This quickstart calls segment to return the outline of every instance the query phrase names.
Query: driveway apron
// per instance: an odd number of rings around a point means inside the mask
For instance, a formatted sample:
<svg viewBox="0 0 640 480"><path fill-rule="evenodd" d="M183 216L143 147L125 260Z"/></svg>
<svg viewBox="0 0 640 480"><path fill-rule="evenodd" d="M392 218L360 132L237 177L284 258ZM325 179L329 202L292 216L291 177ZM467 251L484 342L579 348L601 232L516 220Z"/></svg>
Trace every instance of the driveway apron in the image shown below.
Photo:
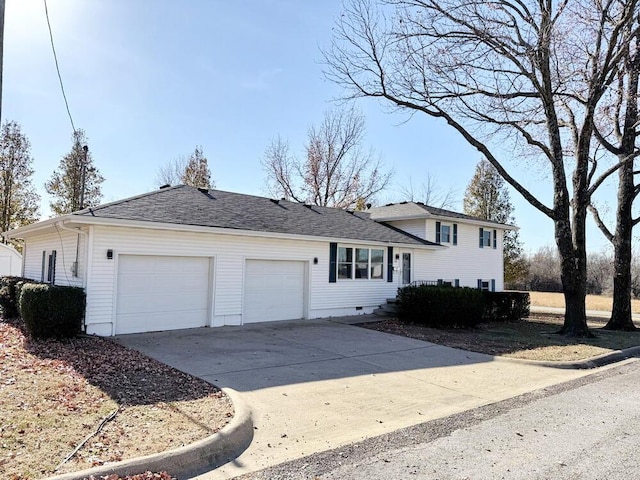
<svg viewBox="0 0 640 480"><path fill-rule="evenodd" d="M229 478L276 464L487 404L586 375L588 371L558 369L507 361L491 356L464 351L349 325L349 319L331 319L265 323L236 327L206 328L121 336L116 339L125 346L138 350L160 361L222 387L231 387L241 394L252 410L255 428L254 440L249 449L234 461L216 470L199 476L199 480Z"/></svg>

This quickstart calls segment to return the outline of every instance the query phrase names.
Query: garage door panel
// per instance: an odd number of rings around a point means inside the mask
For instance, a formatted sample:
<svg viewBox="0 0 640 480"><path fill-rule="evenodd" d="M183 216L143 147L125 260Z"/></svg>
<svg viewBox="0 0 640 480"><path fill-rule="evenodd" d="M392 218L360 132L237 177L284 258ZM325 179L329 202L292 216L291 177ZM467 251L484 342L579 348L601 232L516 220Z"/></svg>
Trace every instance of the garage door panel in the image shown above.
<svg viewBox="0 0 640 480"><path fill-rule="evenodd" d="M199 327L207 324L210 286L209 259L204 257L189 257L122 255L119 258L116 309L116 333L120 334L129 333Z"/></svg>
<svg viewBox="0 0 640 480"><path fill-rule="evenodd" d="M286 320L304 318L304 296L305 274L304 262L291 261L247 260L245 272L244 307L244 323L268 321Z"/></svg>
<svg viewBox="0 0 640 480"><path fill-rule="evenodd" d="M118 313L156 313L164 311L178 312L182 311L207 309L207 299L202 297L201 293L184 294L178 297L166 295L148 295L144 294L126 295L119 296L119 300L117 306Z"/></svg>

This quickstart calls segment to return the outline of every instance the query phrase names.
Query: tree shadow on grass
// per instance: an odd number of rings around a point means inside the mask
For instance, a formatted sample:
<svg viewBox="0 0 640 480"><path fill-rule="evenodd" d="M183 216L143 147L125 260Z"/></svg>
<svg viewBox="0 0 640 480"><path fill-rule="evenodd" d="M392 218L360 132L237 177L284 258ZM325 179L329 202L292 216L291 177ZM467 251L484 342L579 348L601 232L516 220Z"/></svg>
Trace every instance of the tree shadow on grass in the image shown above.
<svg viewBox="0 0 640 480"><path fill-rule="evenodd" d="M374 324L363 325L364 327L460 349L497 356L519 354L523 352L550 347L583 347L586 357L590 356L588 346L611 350L618 350L640 345L640 332L614 332L602 329L607 319L590 319L590 326L594 338L573 338L564 336L557 333L562 323L562 318L557 316L544 316L516 321L484 323L475 328L461 329L442 329L401 322L395 318ZM581 352L574 351L567 354L580 356ZM557 360L565 360L568 358L560 358Z"/></svg>
<svg viewBox="0 0 640 480"><path fill-rule="evenodd" d="M167 403L200 399L221 392L216 386L150 358L137 351L129 349L107 338L88 336L81 336L71 339L59 339L41 340L30 337L19 323L13 322L25 335L24 346L29 353L41 358L64 362L70 366L90 383L104 392L121 406L152 405L161 402Z"/></svg>

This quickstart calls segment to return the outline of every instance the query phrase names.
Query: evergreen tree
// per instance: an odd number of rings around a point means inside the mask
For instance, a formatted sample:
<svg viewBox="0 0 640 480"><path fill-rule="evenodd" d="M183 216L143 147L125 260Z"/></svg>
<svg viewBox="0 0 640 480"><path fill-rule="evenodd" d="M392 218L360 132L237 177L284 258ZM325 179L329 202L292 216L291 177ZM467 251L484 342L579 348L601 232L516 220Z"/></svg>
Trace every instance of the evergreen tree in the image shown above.
<svg viewBox="0 0 640 480"><path fill-rule="evenodd" d="M177 158L160 167L157 172L155 182L157 186L183 184L196 187L207 188L215 188L215 182L212 180L207 158L203 154L202 146L197 146L192 154L187 158L183 156Z"/></svg>
<svg viewBox="0 0 640 480"><path fill-rule="evenodd" d="M474 175L466 189L463 203L464 213L470 215L496 222L508 224L514 224L513 209L511 202L509 192L502 177L492 164L483 158L477 165ZM525 279L527 268L523 253L522 246L517 230L505 231L503 248L504 256L504 276L505 284L511 287L519 285Z"/></svg>
<svg viewBox="0 0 640 480"><path fill-rule="evenodd" d="M37 221L39 216L38 211L39 197L32 184L32 176L34 172L32 168L33 160L30 153L30 143L26 136L22 133L20 125L12 121L3 124L0 134L0 230L5 231ZM6 243L8 241L3 237L2 241Z"/></svg>
<svg viewBox="0 0 640 480"><path fill-rule="evenodd" d="M208 166L207 158L203 154L202 146L197 146L189 158L183 172L181 179L183 184L202 188L212 188L215 186L213 181L211 179L211 173Z"/></svg>
<svg viewBox="0 0 640 480"><path fill-rule="evenodd" d="M64 215L84 208L98 205L102 197L101 188L104 178L93 164L92 156L90 151L85 152L87 138L83 129L77 129L73 135L73 145L71 151L62 158L57 169L53 173L51 179L45 183L45 190L54 197L50 204L52 210L55 215Z"/></svg>

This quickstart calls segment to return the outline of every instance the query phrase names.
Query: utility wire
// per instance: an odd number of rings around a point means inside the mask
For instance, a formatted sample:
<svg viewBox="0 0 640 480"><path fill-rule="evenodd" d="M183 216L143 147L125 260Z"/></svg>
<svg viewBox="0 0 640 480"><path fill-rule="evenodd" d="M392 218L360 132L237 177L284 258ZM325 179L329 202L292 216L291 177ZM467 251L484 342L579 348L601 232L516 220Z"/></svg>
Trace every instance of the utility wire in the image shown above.
<svg viewBox="0 0 640 480"><path fill-rule="evenodd" d="M55 64L60 85L66 108L70 121L74 133L75 135L76 130L71 114L63 84L54 43L47 5L47 0L44 0L44 5L46 17L50 38Z"/></svg>

